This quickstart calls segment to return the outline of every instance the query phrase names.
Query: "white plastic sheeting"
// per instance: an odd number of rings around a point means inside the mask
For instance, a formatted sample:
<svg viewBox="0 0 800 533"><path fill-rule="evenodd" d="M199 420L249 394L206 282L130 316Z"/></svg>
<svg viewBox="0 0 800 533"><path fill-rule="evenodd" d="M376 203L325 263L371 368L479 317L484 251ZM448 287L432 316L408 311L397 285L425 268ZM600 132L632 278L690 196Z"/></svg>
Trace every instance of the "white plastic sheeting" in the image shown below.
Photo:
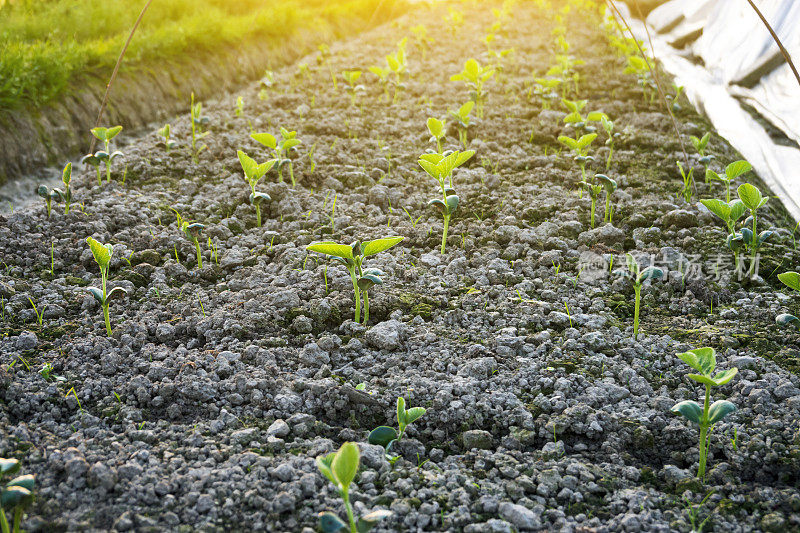
<svg viewBox="0 0 800 533"><path fill-rule="evenodd" d="M741 105L744 101L792 140L800 144L800 87L769 33L746 0L670 0L652 11L647 18L655 55L667 71L674 76L677 84L682 85L689 100L708 117L718 132L747 159L770 188L779 195L794 218L800 221L800 148L775 144L765 130ZM796 62L800 62L800 0L754 0ZM626 15L636 36L648 43L644 24Z"/></svg>

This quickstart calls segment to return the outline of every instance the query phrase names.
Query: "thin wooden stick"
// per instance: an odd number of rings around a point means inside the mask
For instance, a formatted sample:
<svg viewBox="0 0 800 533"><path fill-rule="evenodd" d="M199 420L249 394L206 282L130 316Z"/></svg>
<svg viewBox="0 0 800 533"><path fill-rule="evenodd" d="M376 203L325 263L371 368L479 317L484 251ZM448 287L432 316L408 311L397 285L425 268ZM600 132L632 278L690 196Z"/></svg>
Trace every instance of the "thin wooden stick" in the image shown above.
<svg viewBox="0 0 800 533"><path fill-rule="evenodd" d="M782 55L789 65L799 85L800 85L800 75L793 62L790 55L783 45L781 41L769 23L752 0L748 0L748 2L761 20L778 46Z"/></svg>
<svg viewBox="0 0 800 533"><path fill-rule="evenodd" d="M145 13L152 2L152 0L148 0L138 17L118 58L111 76L106 88L99 112L95 123L95 127L99 127L104 111L106 107L110 90L114 82L123 58L132 39L134 34L138 27ZM93 135L90 147L90 153L93 152L97 140Z"/></svg>
<svg viewBox="0 0 800 533"><path fill-rule="evenodd" d="M659 94L670 117L679 143L684 157L686 167L690 168L688 157L683 140L682 140L679 129L671 108L665 96L659 79L650 64L649 60L639 44L630 26L625 18L617 8L613 0L606 0L615 12L619 18L624 24L631 36L656 83ZM654 58L655 60L655 53L653 49ZM648 37L649 39L649 30ZM652 50L652 41L651 48Z"/></svg>

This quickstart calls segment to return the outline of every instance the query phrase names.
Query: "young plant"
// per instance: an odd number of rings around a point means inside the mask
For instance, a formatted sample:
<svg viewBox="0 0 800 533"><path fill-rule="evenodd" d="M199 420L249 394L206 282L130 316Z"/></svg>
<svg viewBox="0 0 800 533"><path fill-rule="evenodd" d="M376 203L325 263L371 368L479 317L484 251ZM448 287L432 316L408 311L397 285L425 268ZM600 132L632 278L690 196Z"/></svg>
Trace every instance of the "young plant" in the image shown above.
<svg viewBox="0 0 800 533"><path fill-rule="evenodd" d="M397 51L393 54L387 55L386 59L388 67L395 76L394 82L395 88L393 99L393 103L397 102L399 91L405 88L405 86L402 82L402 75L407 72L407 63L406 52L407 38L403 38L397 45Z"/></svg>
<svg viewBox="0 0 800 533"><path fill-rule="evenodd" d="M112 331L110 323L109 306L112 301L117 300L127 295L127 291L120 287L115 287L111 291L107 291L107 281L110 264L113 252L113 246L110 244L103 244L88 236L87 241L94 258L100 268L101 276L101 289L94 287L89 287L88 290L103 309L103 313L106 329L108 336L112 336Z"/></svg>
<svg viewBox="0 0 800 533"><path fill-rule="evenodd" d="M699 138L695 136L690 136L690 140L695 149L701 157L699 161L703 164L706 170L705 179L706 184L709 183L710 176L708 172L709 168L708 167L710 162L714 159L714 155L706 154L705 151L710 139L711 132L708 132Z"/></svg>
<svg viewBox="0 0 800 533"><path fill-rule="evenodd" d="M616 190L618 185L617 185L616 181L603 174L596 174L594 178L599 181L606 193L605 201L604 222L613 223L613 211L610 200L611 196Z"/></svg>
<svg viewBox="0 0 800 533"><path fill-rule="evenodd" d="M276 163L278 159L272 159L260 164L256 163L256 161L248 156L245 152L238 150L237 153L246 180L250 186L251 192L249 199L250 203L255 207L257 218L257 225L261 228L261 212L260 207L262 202L268 202L272 199L268 194L257 191L256 186L259 181Z"/></svg>
<svg viewBox="0 0 800 533"><path fill-rule="evenodd" d="M242 96L237 96L235 114L236 117L240 117L243 115L244 111L244 100Z"/></svg>
<svg viewBox="0 0 800 533"><path fill-rule="evenodd" d="M65 166L62 172L62 182L64 185L64 189L57 188L52 189L65 204L65 214L68 214L71 206L72 199L71 186L70 188L71 181L72 163L68 162Z"/></svg>
<svg viewBox="0 0 800 533"><path fill-rule="evenodd" d="M378 77L380 83L383 90L381 100L389 101L388 91L390 82L389 75L392 71L388 67L384 69L378 66L370 66L368 69L369 71Z"/></svg>
<svg viewBox="0 0 800 533"><path fill-rule="evenodd" d="M722 182L726 184L726 202L730 203L731 191L731 185L734 180L752 170L752 167L745 159L730 163L725 169L724 176L721 176L714 171L708 168L706 170L706 182L708 183L711 179Z"/></svg>
<svg viewBox="0 0 800 533"><path fill-rule="evenodd" d="M417 44L421 50L423 63L425 60L428 49L435 43L434 39L428 36L428 30L426 26L422 24L410 28L415 37Z"/></svg>
<svg viewBox="0 0 800 533"><path fill-rule="evenodd" d="M639 55L635 53L628 57L628 64L624 71L625 74L632 74L636 75L638 82L642 89L645 103L652 103L655 96L654 84L646 61Z"/></svg>
<svg viewBox="0 0 800 533"><path fill-rule="evenodd" d="M436 207L443 216L444 224L441 248L441 254L445 254L445 249L450 219L455 212L459 204L459 198L453 189L452 174L453 170L462 165L474 155L476 151L471 150L463 152L455 151L447 156L440 154L422 154L418 162L425 171L439 183L442 196L441 199L429 200L428 205Z"/></svg>
<svg viewBox="0 0 800 533"><path fill-rule="evenodd" d="M686 203L691 203L693 195L694 186L693 167L690 168L687 174L680 161L676 161L676 163L683 181L683 186L678 196L683 198Z"/></svg>
<svg viewBox="0 0 800 533"><path fill-rule="evenodd" d="M194 163L198 163L200 152L207 148L207 145L198 146L198 142L210 133L205 130L211 120L207 117L202 116L202 102L195 103L194 93L192 91L190 106L191 130L191 138L192 158Z"/></svg>
<svg viewBox="0 0 800 533"><path fill-rule="evenodd" d="M546 76L559 76L561 80L560 88L561 88L562 97L568 96L570 92L574 92L576 95L580 92L578 88L580 77L576 67L586 64L584 60L577 60L567 54L556 54L556 64L550 67L550 69L546 72ZM570 81L572 84L572 90L570 87Z"/></svg>
<svg viewBox="0 0 800 533"><path fill-rule="evenodd" d="M406 403L403 397L398 397L397 402L397 413L398 429L388 426L380 426L371 431L368 437L368 443L375 445L380 445L390 452L394 443L401 440L408 425L420 418L426 413L426 409L421 407L414 407L406 410Z"/></svg>
<svg viewBox="0 0 800 533"><path fill-rule="evenodd" d="M591 228L595 228L595 219L596 203L599 196L603 189L603 185L594 182L598 175L596 175L589 181L580 181L578 185L586 189L590 196L591 201L590 218L590 224Z"/></svg>
<svg viewBox="0 0 800 533"><path fill-rule="evenodd" d="M600 122L604 119L608 119L607 115L600 111L593 111L588 113L585 118L581 113L588 101L585 100L570 101L572 100L562 99L562 103L570 112L563 120L564 123L571 126L582 134L587 133L592 133L596 131L596 127L589 125L588 122Z"/></svg>
<svg viewBox="0 0 800 533"><path fill-rule="evenodd" d="M268 98L270 90L272 89L275 84L275 79L274 74L271 70L267 69L264 75L260 80L259 84L260 88L258 95L260 100L265 100Z"/></svg>
<svg viewBox="0 0 800 533"><path fill-rule="evenodd" d="M365 533L371 530L378 522L391 515L391 511L379 510L362 516L356 521L350 499L350 486L355 478L360 464L360 454L358 445L352 442L345 442L337 452L333 452L323 457L316 457L316 464L321 473L337 488L343 501L348 521L346 524L338 515L331 512L320 513L320 527L323 533L337 533L345 531L352 533Z"/></svg>
<svg viewBox="0 0 800 533"><path fill-rule="evenodd" d="M307 250L324 254L344 265L350 275L353 284L355 299L355 322L360 322L361 310L361 296L363 292L364 308L364 326L369 320L369 302L368 291L372 286L383 283L384 272L376 268L362 269L363 260L393 247L403 240L403 237L397 236L395 237L386 237L363 243L356 241L349 245L339 244L332 241L325 241L308 244Z"/></svg>
<svg viewBox="0 0 800 533"><path fill-rule="evenodd" d="M793 271L785 272L778 275L778 279L785 285L795 291L800 292L800 274ZM784 326L789 324L793 324L800 329L800 319L794 315L785 313L777 316L776 321L779 325Z"/></svg>
<svg viewBox="0 0 800 533"><path fill-rule="evenodd" d="M81 163L84 164L89 165L94 167L97 173L98 185L102 185L102 180L100 170L100 165L102 161L100 156L107 153L99 149L95 154L87 154L81 158Z"/></svg>
<svg viewBox="0 0 800 533"><path fill-rule="evenodd" d="M474 59L467 60L463 69L461 72L451 76L450 81L463 81L470 90L470 98L476 103L478 119L483 117L484 93L484 84L495 74L495 70L489 66L483 67Z"/></svg>
<svg viewBox="0 0 800 533"><path fill-rule="evenodd" d="M325 43L318 45L319 54L316 59L318 64L325 64L329 71L333 84L334 90L338 90L337 81L333 69L330 62L331 54L329 47Z"/></svg>
<svg viewBox="0 0 800 533"><path fill-rule="evenodd" d="M301 144L300 140L296 138L297 132L288 130L282 127L280 129L281 140L279 140L273 135L269 133L255 133L251 134L251 138L274 151L275 159L279 172L279 183L283 181L283 167L288 165L292 187L296 186L295 179L293 173L293 165L290 157L291 153L297 150L297 146Z"/></svg>
<svg viewBox="0 0 800 533"><path fill-rule="evenodd" d="M11 479L0 488L0 532L5 533L19 533L21 529L21 522L24 511L33 502L33 493L35 482L33 475L27 474ZM20 462L16 459L0 458L0 480L16 473L20 470ZM13 518L10 525L6 513L10 513Z"/></svg>
<svg viewBox="0 0 800 533"><path fill-rule="evenodd" d="M743 215L747 209L744 204L740 199L736 199L727 203L721 200L715 199L703 199L699 201L708 209L725 223L728 233L726 240L726 245L734 252L735 268L739 272L739 250L742 246L743 240L740 236L737 240L736 224Z"/></svg>
<svg viewBox="0 0 800 533"><path fill-rule="evenodd" d="M111 182L111 164L115 158L125 155L120 151L110 152L110 141L122 131L122 125L109 128L101 127L92 128L91 132L93 136L104 143L104 150L100 150L95 152L94 156L105 164L107 183ZM99 167L98 169L98 179L99 177Z"/></svg>
<svg viewBox="0 0 800 533"><path fill-rule="evenodd" d="M171 128L170 124L166 124L157 131L158 135L163 138L163 142L165 149L166 153L169 153L170 151L176 144L174 140L170 139L171 132Z"/></svg>
<svg viewBox="0 0 800 533"><path fill-rule="evenodd" d="M598 133L590 133L581 136L580 138L572 138L563 135L558 137L558 141L570 149L574 153L573 160L577 162L581 169L581 181L586 182L586 163L594 161L594 157L588 155L589 151L589 147L596 138Z"/></svg>
<svg viewBox="0 0 800 533"><path fill-rule="evenodd" d="M553 102L559 100L560 96L556 90L562 82L562 80L558 78L535 78L534 81L533 94L539 97L541 105L543 109L551 109Z"/></svg>
<svg viewBox="0 0 800 533"><path fill-rule="evenodd" d="M642 270L634 257L629 253L626 254L627 271L623 269L615 271L615 274L631 279L635 294L634 321L634 340L638 336L641 295L642 286L646 281L659 279L663 277L663 270L657 267L649 266Z"/></svg>
<svg viewBox="0 0 800 533"><path fill-rule="evenodd" d="M427 118L427 127L431 136L429 140L431 142L435 142L437 146L437 153L441 154L443 152L442 147L442 140L446 134L443 121L432 117Z"/></svg>
<svg viewBox="0 0 800 533"><path fill-rule="evenodd" d="M757 229L757 210L768 202L769 197L764 197L758 188L748 183L744 183L738 187L737 192L740 199L746 208L750 210L750 216L744 221L744 225L740 233L744 245L751 253L751 260L748 275L752 277L755 273L757 254L767 240L768 240L774 232L772 229L764 230L759 233Z"/></svg>
<svg viewBox="0 0 800 533"><path fill-rule="evenodd" d="M196 256L199 270L203 268L202 255L201 248L199 244L199 241L201 234L205 227L202 223L191 223L190 221L183 219L179 212L173 208L170 208L175 212L177 219L177 223L180 229L190 241L192 241L196 249Z"/></svg>
<svg viewBox="0 0 800 533"><path fill-rule="evenodd" d="M739 370L734 367L722 372L714 373L716 366L715 350L709 346L692 350L676 355L683 361L699 373L695 374L689 374L689 378L705 386L705 395L703 407L693 400L684 400L674 405L671 410L672 413L681 415L690 421L698 424L700 428L699 445L699 461L698 476L702 481L705 477L710 433L714 424L720 421L729 414L736 410L736 406L728 400L718 400L710 405L710 398L711 388L725 385L733 379Z"/></svg>
<svg viewBox="0 0 800 533"><path fill-rule="evenodd" d="M606 162L606 172L610 169L611 160L614 152L616 139L620 137L620 133L614 131L614 123L605 116L601 118L601 124L608 138L605 143L609 148L609 153Z"/></svg>
<svg viewBox="0 0 800 533"><path fill-rule="evenodd" d="M58 194L55 189L49 189L46 185L42 184L37 187L37 195L44 199L45 204L47 213L47 217L50 218L53 199L58 200L59 198Z"/></svg>
<svg viewBox="0 0 800 533"><path fill-rule="evenodd" d="M463 12L455 10L451 7L448 7L448 15L445 17L443 17L443 21L448 24L450 30L453 37L455 37L458 30L464 23L464 16Z"/></svg>
<svg viewBox="0 0 800 533"><path fill-rule="evenodd" d="M456 111L449 110L449 114L457 126L461 145L466 151L468 139L468 130L474 123L471 118L471 113L476 103L470 100L465 103Z"/></svg>
<svg viewBox="0 0 800 533"><path fill-rule="evenodd" d="M351 106L355 106L357 92L362 92L365 90L363 85L356 85L357 81L360 79L362 72L358 70L347 70L342 72L342 76L348 84L346 91L350 93Z"/></svg>

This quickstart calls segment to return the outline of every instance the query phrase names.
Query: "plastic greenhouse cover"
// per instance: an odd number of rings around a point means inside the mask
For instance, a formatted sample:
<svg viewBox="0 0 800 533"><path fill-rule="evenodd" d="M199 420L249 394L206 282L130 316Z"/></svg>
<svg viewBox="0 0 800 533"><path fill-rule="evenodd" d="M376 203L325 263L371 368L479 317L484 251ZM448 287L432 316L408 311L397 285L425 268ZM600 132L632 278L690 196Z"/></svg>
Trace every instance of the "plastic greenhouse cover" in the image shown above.
<svg viewBox="0 0 800 533"><path fill-rule="evenodd" d="M710 119L718 133L746 158L769 187L780 196L788 210L796 220L800 220L800 149L793 143L800 143L800 87L771 37L746 0L670 0L652 11L647 19L655 55L677 84L684 86L687 98ZM796 62L800 59L800 0L761 0L756 3ZM764 128L741 106L744 101L793 141L776 144ZM625 15L637 37L647 43L648 37L643 23L631 17L624 3L614 2Z"/></svg>

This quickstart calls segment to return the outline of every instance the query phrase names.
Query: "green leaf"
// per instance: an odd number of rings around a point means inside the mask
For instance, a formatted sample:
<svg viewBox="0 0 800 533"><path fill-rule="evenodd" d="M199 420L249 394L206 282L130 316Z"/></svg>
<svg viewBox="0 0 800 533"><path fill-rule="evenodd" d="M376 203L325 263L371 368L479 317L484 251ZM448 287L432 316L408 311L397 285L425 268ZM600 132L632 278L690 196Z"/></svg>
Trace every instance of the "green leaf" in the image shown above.
<svg viewBox="0 0 800 533"><path fill-rule="evenodd" d="M711 179L724 182L727 181L714 171L709 168L710 169L706 169L706 180L710 180Z"/></svg>
<svg viewBox="0 0 800 533"><path fill-rule="evenodd" d="M320 456L316 458L316 464L321 473L333 483L336 485L338 485L336 480L331 469L332 462L336 454L332 452L324 456Z"/></svg>
<svg viewBox="0 0 800 533"><path fill-rule="evenodd" d="M368 439L369 444L378 445L386 448L391 441L397 439L397 432L394 428L387 426L379 426L370 432Z"/></svg>
<svg viewBox="0 0 800 533"><path fill-rule="evenodd" d="M579 139L578 138L577 145L580 150L581 149L585 148L591 144L595 139L597 137L597 133L592 133L584 135Z"/></svg>
<svg viewBox="0 0 800 533"><path fill-rule="evenodd" d="M454 153L458 155L456 155L454 167L459 167L467 161L475 154L475 150L468 150L461 152L458 151Z"/></svg>
<svg viewBox="0 0 800 533"><path fill-rule="evenodd" d="M578 142L574 139L567 136L562 135L558 137L558 141L565 145L571 150L578 150Z"/></svg>
<svg viewBox="0 0 800 533"><path fill-rule="evenodd" d="M105 298L101 289L94 287L88 287L87 290L94 298L99 304L104 305L105 303Z"/></svg>
<svg viewBox="0 0 800 533"><path fill-rule="evenodd" d="M407 425L418 419L426 413L426 409L421 407L414 407L406 410L405 421Z"/></svg>
<svg viewBox="0 0 800 533"><path fill-rule="evenodd" d="M688 377L695 381L705 385L711 386L712 387L717 385L712 378L706 375L694 374L688 374Z"/></svg>
<svg viewBox="0 0 800 533"><path fill-rule="evenodd" d="M717 400L709 408L708 421L712 424L717 423L729 414L736 410L736 406L732 402L725 400Z"/></svg>
<svg viewBox="0 0 800 533"><path fill-rule="evenodd" d="M271 197L268 194L256 191L256 192L250 194L249 200L252 205L259 205L265 201L271 201Z"/></svg>
<svg viewBox="0 0 800 533"><path fill-rule="evenodd" d="M600 111L593 111L595 112L590 112L587 116L587 121L598 122L602 121L605 117L606 120L608 118L606 114Z"/></svg>
<svg viewBox="0 0 800 533"><path fill-rule="evenodd" d="M628 270L632 274L635 279L638 279L640 270L638 263L635 259L630 253L626 253L626 262Z"/></svg>
<svg viewBox="0 0 800 533"><path fill-rule="evenodd" d="M367 533L380 521L392 515L392 512L387 510L377 510L360 517L356 525L357 531L359 533Z"/></svg>
<svg viewBox="0 0 800 533"><path fill-rule="evenodd" d="M353 251L352 246L349 245L339 244L332 241L323 241L312 243L307 246L307 250L317 252L336 257L340 257L349 260L353 260Z"/></svg>
<svg viewBox="0 0 800 533"><path fill-rule="evenodd" d="M702 199L701 203L713 213L725 222L729 220L731 214L731 210L730 206L726 202L716 199Z"/></svg>
<svg viewBox="0 0 800 533"><path fill-rule="evenodd" d="M403 397L398 397L397 402L397 416L398 424L405 424L405 401Z"/></svg>
<svg viewBox="0 0 800 533"><path fill-rule="evenodd" d="M464 104L460 107L458 113L461 117L465 117L469 115L473 109L475 105L474 101L470 100Z"/></svg>
<svg viewBox="0 0 800 533"><path fill-rule="evenodd" d="M105 141L109 139L108 134L108 129L104 127L94 127L90 131L98 140Z"/></svg>
<svg viewBox="0 0 800 533"><path fill-rule="evenodd" d="M252 133L251 138L255 140L261 144L271 149L276 149L277 145L277 140L275 136L269 133Z"/></svg>
<svg viewBox="0 0 800 533"><path fill-rule="evenodd" d="M372 274L365 274L357 280L357 284L360 290L367 290L373 286L377 284L383 284L382 278L378 275Z"/></svg>
<svg viewBox="0 0 800 533"><path fill-rule="evenodd" d="M733 368L720 372L713 376L713 380L716 386L721 386L729 382L736 376L738 372L738 368Z"/></svg>
<svg viewBox="0 0 800 533"><path fill-rule="evenodd" d="M340 448L333 459L331 467L334 476L343 490L347 489L355 478L358 468L360 460L360 453L357 444L350 442L345 442Z"/></svg>
<svg viewBox="0 0 800 533"><path fill-rule="evenodd" d="M795 327L800 327L800 319L794 315L783 313L785 314L779 314L776 318L776 323L781 326L785 326L789 324L795 323Z"/></svg>
<svg viewBox="0 0 800 533"><path fill-rule="evenodd" d="M15 473L19 470L21 465L18 459L14 459L0 458L0 476L11 475Z"/></svg>
<svg viewBox="0 0 800 533"><path fill-rule="evenodd" d="M72 163L70 162L68 163L67 163L62 172L62 182L63 182L65 186L69 186L71 179L72 167Z"/></svg>
<svg viewBox="0 0 800 533"><path fill-rule="evenodd" d="M661 279L663 276L663 270L657 267L650 266L641 271L641 272L637 279L637 282L641 283L649 279Z"/></svg>
<svg viewBox="0 0 800 533"><path fill-rule="evenodd" d="M790 288L796 291L800 291L800 274L793 271L788 271L790 272L785 272L778 275L778 279L785 285Z"/></svg>
<svg viewBox="0 0 800 533"><path fill-rule="evenodd" d="M750 163L744 160L740 160L729 164L726 168L725 171L726 176L730 179L734 179L752 170L752 167Z"/></svg>
<svg viewBox="0 0 800 533"><path fill-rule="evenodd" d="M571 124L581 122L583 122L583 117L577 111L573 111L564 117L563 122L566 124Z"/></svg>
<svg viewBox="0 0 800 533"><path fill-rule="evenodd" d="M437 164L431 162L425 159L421 158L418 163L430 176L438 180L442 179L441 178L441 171Z"/></svg>
<svg viewBox="0 0 800 533"><path fill-rule="evenodd" d="M432 136L436 139L441 139L444 135L444 125L442 121L435 118L431 117L427 119L427 125L428 129Z"/></svg>
<svg viewBox="0 0 800 533"><path fill-rule="evenodd" d="M110 244L105 245L88 236L87 240L95 260L102 269L107 269L109 265L113 252L113 246Z"/></svg>
<svg viewBox="0 0 800 533"><path fill-rule="evenodd" d="M746 210L744 203L740 199L736 199L731 201L729 205L731 210L730 215L730 219L733 223L737 221L742 217Z"/></svg>
<svg viewBox="0 0 800 533"><path fill-rule="evenodd" d="M258 165L255 160L249 157L246 153L241 150L237 150L237 154L245 176L249 179L255 175Z"/></svg>
<svg viewBox="0 0 800 533"><path fill-rule="evenodd" d="M8 482L6 486L9 487L15 486L24 488L30 491L34 491L35 481L34 476L30 474L26 474L15 478Z"/></svg>
<svg viewBox="0 0 800 533"><path fill-rule="evenodd" d="M446 199L446 204L448 209L449 215L456 211L459 204L459 197L456 195L449 195Z"/></svg>
<svg viewBox="0 0 800 533"><path fill-rule="evenodd" d="M396 245L405 238L397 235L396 237L388 237L366 242L362 245L363 255L366 257L374 255L389 249Z"/></svg>
<svg viewBox="0 0 800 533"><path fill-rule="evenodd" d="M760 191L754 186L748 183L744 183L738 187L737 191L739 197L746 207L752 211L758 209L762 204L763 197Z"/></svg>
<svg viewBox="0 0 800 533"><path fill-rule="evenodd" d="M29 490L23 487L15 486L10 486L2 490L2 494L0 496L0 508L10 510L19 505L23 505L30 501L32 494Z"/></svg>
<svg viewBox="0 0 800 533"><path fill-rule="evenodd" d="M715 349L711 347L703 347L701 348L697 348L678 355L683 361L696 370L706 375L710 375L714 370L716 366Z"/></svg>
<svg viewBox="0 0 800 533"><path fill-rule="evenodd" d="M347 530L347 524L336 515L330 512L321 512L319 516L320 527L323 533L336 533L343 530Z"/></svg>
<svg viewBox="0 0 800 533"><path fill-rule="evenodd" d="M294 138L290 138L285 140L282 144L282 148L285 150L289 150L303 143L298 139Z"/></svg>
<svg viewBox="0 0 800 533"><path fill-rule="evenodd" d="M442 214L446 215L450 215L447 205L443 200L439 199L433 199L428 202L428 205L437 208Z"/></svg>
<svg viewBox="0 0 800 533"><path fill-rule="evenodd" d="M703 409L697 402L689 400L685 400L674 405L670 410L675 414L679 414L691 421L699 424L702 418Z"/></svg>

